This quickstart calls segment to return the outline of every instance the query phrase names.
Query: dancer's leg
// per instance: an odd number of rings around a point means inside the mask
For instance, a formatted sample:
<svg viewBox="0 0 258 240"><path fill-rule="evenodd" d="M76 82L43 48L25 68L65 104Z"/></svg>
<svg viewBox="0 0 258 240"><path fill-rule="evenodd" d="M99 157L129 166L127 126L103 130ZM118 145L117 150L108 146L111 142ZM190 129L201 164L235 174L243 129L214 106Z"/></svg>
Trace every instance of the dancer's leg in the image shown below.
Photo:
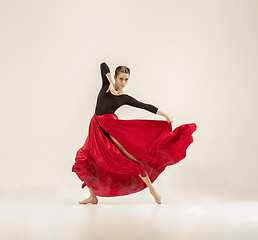
<svg viewBox="0 0 258 240"><path fill-rule="evenodd" d="M140 174L139 177L146 183L150 190L150 192L153 196L154 197L156 202L160 204L161 202L161 195L158 193L156 191L149 178L147 173L146 172L146 177L142 177ZM116 145L121 152L128 158L134 161L141 162L138 159L126 151L118 141L110 135L111 139Z"/></svg>
<svg viewBox="0 0 258 240"><path fill-rule="evenodd" d="M96 196L91 189L92 188L90 188L87 186L89 190L90 194L92 197L96 197Z"/></svg>
<svg viewBox="0 0 258 240"><path fill-rule="evenodd" d="M90 194L90 197L82 201L80 201L77 203L83 204L92 203L93 204L97 204L98 202L98 200L96 196L91 189L87 186L89 190Z"/></svg>
<svg viewBox="0 0 258 240"><path fill-rule="evenodd" d="M153 186L151 182L147 173L146 172L146 177L141 177L143 176L139 175L142 180L146 183L149 188L150 192L153 196L154 197L156 202L160 204L161 202L161 196L156 190Z"/></svg>

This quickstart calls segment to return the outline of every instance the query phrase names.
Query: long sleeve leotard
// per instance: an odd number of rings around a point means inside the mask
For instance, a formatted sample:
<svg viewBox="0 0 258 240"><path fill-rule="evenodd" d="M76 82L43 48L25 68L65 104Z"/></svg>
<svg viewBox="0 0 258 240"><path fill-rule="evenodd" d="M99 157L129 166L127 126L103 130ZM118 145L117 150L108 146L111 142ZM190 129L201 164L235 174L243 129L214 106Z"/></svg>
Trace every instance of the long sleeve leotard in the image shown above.
<svg viewBox="0 0 258 240"><path fill-rule="evenodd" d="M117 109L123 105L128 105L139 108L144 109L153 113L156 114L158 109L156 106L138 101L138 100L127 94L122 94L118 96L113 94L109 91L107 94L106 91L108 88L110 83L106 75L106 74L110 72L110 70L108 66L105 62L101 62L100 66L102 81L102 86L98 95L95 109L95 113L98 117L100 115L114 113ZM100 126L102 130L108 138L110 138L109 134Z"/></svg>

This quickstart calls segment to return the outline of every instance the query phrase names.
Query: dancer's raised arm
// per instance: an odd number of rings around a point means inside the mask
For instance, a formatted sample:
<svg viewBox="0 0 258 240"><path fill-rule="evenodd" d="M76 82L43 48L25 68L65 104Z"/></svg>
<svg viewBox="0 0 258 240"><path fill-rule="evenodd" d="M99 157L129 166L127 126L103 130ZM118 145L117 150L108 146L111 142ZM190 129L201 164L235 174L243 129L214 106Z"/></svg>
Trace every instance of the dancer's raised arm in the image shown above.
<svg viewBox="0 0 258 240"><path fill-rule="evenodd" d="M105 62L102 62L100 65L101 74L102 78L102 86L106 86L105 85L108 87L110 83L110 82L107 76L108 72L110 75L110 70L108 66Z"/></svg>

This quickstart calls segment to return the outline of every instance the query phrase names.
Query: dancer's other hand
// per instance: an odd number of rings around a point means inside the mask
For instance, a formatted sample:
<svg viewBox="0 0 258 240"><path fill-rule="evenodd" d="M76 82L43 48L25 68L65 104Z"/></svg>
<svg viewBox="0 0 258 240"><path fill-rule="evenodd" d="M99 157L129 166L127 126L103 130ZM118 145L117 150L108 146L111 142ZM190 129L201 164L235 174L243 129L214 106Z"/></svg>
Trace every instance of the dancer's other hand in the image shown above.
<svg viewBox="0 0 258 240"><path fill-rule="evenodd" d="M173 121L171 116L167 115L166 118L166 120L168 123L172 123Z"/></svg>
<svg viewBox="0 0 258 240"><path fill-rule="evenodd" d="M170 123L172 123L173 122L172 117L164 112L159 108L158 109L156 113L158 115L165 117L167 122Z"/></svg>
<svg viewBox="0 0 258 240"><path fill-rule="evenodd" d="M113 84L111 82L109 86L109 87L106 92L107 94L109 91L114 95L119 95L119 94L115 89Z"/></svg>

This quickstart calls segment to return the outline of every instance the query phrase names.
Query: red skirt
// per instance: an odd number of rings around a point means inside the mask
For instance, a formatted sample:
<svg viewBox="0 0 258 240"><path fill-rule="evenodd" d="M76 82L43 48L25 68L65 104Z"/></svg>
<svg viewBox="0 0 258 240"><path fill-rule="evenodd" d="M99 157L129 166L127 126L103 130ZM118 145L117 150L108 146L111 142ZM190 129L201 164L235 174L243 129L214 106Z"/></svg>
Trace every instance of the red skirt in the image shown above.
<svg viewBox="0 0 258 240"><path fill-rule="evenodd" d="M186 150L193 141L192 133L198 128L195 123L186 124L179 126L172 131L172 125L164 120L131 119L127 120L119 119L116 114L106 114L98 116L94 113L90 121L87 138L83 146L77 151L74 164L72 169L83 182L82 189L87 185L91 188L95 195L106 197L128 195L145 189L147 186L138 175L146 176L147 173L152 183L163 172L166 166L175 164L186 157ZM115 143L104 134L99 125L107 132L119 142L126 151L138 159L141 163L135 161L128 158L116 147Z"/></svg>

